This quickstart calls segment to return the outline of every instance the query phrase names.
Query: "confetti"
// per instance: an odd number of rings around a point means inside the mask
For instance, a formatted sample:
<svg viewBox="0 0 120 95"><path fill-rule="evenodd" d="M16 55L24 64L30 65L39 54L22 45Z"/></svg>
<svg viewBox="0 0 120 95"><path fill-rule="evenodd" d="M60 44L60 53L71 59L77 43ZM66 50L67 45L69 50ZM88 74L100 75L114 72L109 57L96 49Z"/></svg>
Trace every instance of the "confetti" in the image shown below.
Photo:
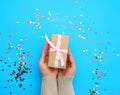
<svg viewBox="0 0 120 95"><path fill-rule="evenodd" d="M0 62L2 62L2 59L0 59Z"/></svg>
<svg viewBox="0 0 120 95"><path fill-rule="evenodd" d="M9 93L12 94L12 92Z"/></svg>
<svg viewBox="0 0 120 95"><path fill-rule="evenodd" d="M101 85L97 82L95 82L96 87L99 87Z"/></svg>
<svg viewBox="0 0 120 95"><path fill-rule="evenodd" d="M88 51L88 49L86 49L82 51L84 52L82 53L87 53Z"/></svg>
<svg viewBox="0 0 120 95"><path fill-rule="evenodd" d="M16 25L20 24L19 23L19 21L16 21Z"/></svg>
<svg viewBox="0 0 120 95"><path fill-rule="evenodd" d="M17 86L22 90L27 90L27 88L24 83L29 79L26 76L32 73L32 71L33 63L30 61L32 57L31 51L27 49L26 48L26 43L28 43L29 39L33 41L35 37L32 37L36 32L40 30L38 37L41 40L43 40L46 29L50 30L55 31L64 35L65 34L72 36L79 41L84 43L84 41L88 42L90 43L86 43L80 51L81 52L88 55L91 59L87 61L93 64L89 64L92 68L90 72L91 74L91 78L93 83L93 87L89 87L89 95L101 95L102 90L105 91L107 90L103 85L101 81L105 78L106 78L109 71L108 68L103 67L105 68L103 69L102 67L105 63L108 56L109 58L112 54L119 59L120 55L120 51L114 50L111 55L110 49L110 45L113 44L113 40L106 36L107 35L112 33L109 31L100 31L95 28L97 24L97 22L92 20L88 20L89 13L86 17L86 11L82 12L83 10L80 0L75 0L74 3L76 4L75 8L71 7L72 9L78 8L78 11L76 10L70 11L70 15L68 11L67 14L62 12L57 9L48 8L45 12L45 10L40 10L39 8L27 10L30 12L27 14L25 14L28 11L24 8L26 7L24 3L19 3L22 8L22 12L26 16L23 16L23 14L16 15L22 18L17 20L12 24L15 24L15 29L8 31L5 35L4 39L2 39L2 42L7 45L5 52L5 58L3 55L3 59L0 55L0 65L4 65L6 66L1 66L0 71L4 74L8 68L10 72L6 73L10 76L8 79L5 79L8 85L7 87L6 83L2 88L9 89L9 84L15 82L16 86ZM22 25L24 25L22 19L23 20L24 20L26 25L33 28L30 35L28 34L29 32L23 31L23 30L19 32L20 27L16 27L18 25L22 22L21 26ZM3 37L5 32L3 30L5 29L1 30L0 31L0 37L2 38ZM11 94L14 94L14 90L11 90L7 93ZM35 15L31 17L32 15L30 11L30 10L34 10L33 11ZM31 87L34 85L31 83L26 84ZM89 2L89 0L84 0L85 4ZM106 37L105 41L102 40L105 35ZM110 92L112 95L116 92L112 91ZM56 28L54 29L48 26L52 26ZM91 53L90 48L94 49ZM77 11L77 14L73 12L73 11ZM32 18L29 18L25 19L25 17L30 17ZM8 33L12 30L12 34ZM27 4L27 9L29 9L28 6ZM47 32L51 32L51 31L47 31ZM17 40L15 39L19 39L19 41ZM24 41L26 42L24 45ZM18 38L21 37L21 39ZM104 49L103 50L99 50L102 49ZM13 53L14 57L12 55ZM106 45L105 47L103 46Z"/></svg>
<svg viewBox="0 0 120 95"><path fill-rule="evenodd" d="M36 12L36 17L35 21L30 20L29 22L28 20L28 23L30 26L33 25L36 27L33 29L37 30L39 30L43 27L42 26L40 22L41 19L45 17L40 15L40 11L37 7Z"/></svg>
<svg viewBox="0 0 120 95"><path fill-rule="evenodd" d="M117 57L120 57L120 54L117 54Z"/></svg>
<svg viewBox="0 0 120 95"><path fill-rule="evenodd" d="M96 49L94 49L94 53L95 51L94 55L95 59L99 61L97 62L102 62L104 58L103 59L104 52L102 51L103 52L98 52L98 50Z"/></svg>
<svg viewBox="0 0 120 95"><path fill-rule="evenodd" d="M88 95L98 95L99 93L97 89L93 88L91 89L89 89L90 94Z"/></svg>
<svg viewBox="0 0 120 95"><path fill-rule="evenodd" d="M9 70L10 68L10 74L9 72L10 79L7 79L6 81L7 83L16 82L18 83L19 88L23 88L21 89L26 90L25 85L24 87L23 81L27 80L26 79L25 75L28 74L32 73L32 68L31 70L32 65L33 64L29 62L29 60L32 56L31 52L27 50L27 52L24 48L24 40L21 38L17 44L14 43L13 45L13 42L8 42L8 47L7 51L11 52L15 51L16 53L15 57L16 55L16 57L18 59L13 62L11 61L11 57L9 57L6 59L10 61L7 62L2 60L4 59L0 58L0 63L4 63L5 66L6 64ZM6 71L6 67L5 69L3 68L2 67L1 71L4 72ZM9 87L5 86L3 87L7 89ZM10 91L10 94L13 94L13 91ZM32 84L28 85L31 86L32 86Z"/></svg>
<svg viewBox="0 0 120 95"><path fill-rule="evenodd" d="M108 70L107 69L103 71L104 70L100 68L100 65L102 65L103 60L106 54L107 54L106 50L102 51L97 50L99 49L94 49L94 55L93 53L94 57L94 59L93 57L91 62L93 63L97 63L95 64L91 64L96 66L97 67L93 70L92 71L93 76L91 78L95 86L91 89L89 89L89 93L91 93L88 95L97 95L101 93L101 91L107 91L102 87L102 83L101 85L99 80L101 79L101 80L106 77L107 73L108 75ZM102 64L99 64L100 63Z"/></svg>
<svg viewBox="0 0 120 95"><path fill-rule="evenodd" d="M87 38L83 36L80 34L79 33L78 38L83 40L87 40Z"/></svg>

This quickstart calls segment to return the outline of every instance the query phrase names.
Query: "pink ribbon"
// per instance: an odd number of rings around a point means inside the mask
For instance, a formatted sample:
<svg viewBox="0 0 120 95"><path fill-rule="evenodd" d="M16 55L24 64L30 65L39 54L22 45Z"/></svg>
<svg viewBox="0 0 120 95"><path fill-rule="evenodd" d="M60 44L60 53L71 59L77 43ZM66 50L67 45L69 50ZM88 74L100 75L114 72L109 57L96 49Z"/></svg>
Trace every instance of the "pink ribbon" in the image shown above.
<svg viewBox="0 0 120 95"><path fill-rule="evenodd" d="M56 52L56 54L54 66L55 67L57 68L58 66L58 61L60 61L62 67L63 66L65 65L64 60L62 54L62 53L66 53L66 55L68 51L65 49L60 49L61 41L62 36L60 35L58 35L58 39L55 47L49 39L48 38L46 33L45 36L46 40L51 47L50 48L50 52Z"/></svg>

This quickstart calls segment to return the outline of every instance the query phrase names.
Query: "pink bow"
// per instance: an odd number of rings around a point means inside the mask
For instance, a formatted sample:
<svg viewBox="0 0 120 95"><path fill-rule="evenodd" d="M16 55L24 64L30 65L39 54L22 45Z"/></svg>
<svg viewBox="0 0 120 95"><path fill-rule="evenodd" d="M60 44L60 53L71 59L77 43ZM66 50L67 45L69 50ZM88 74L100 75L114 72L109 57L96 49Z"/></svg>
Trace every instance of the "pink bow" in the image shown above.
<svg viewBox="0 0 120 95"><path fill-rule="evenodd" d="M66 65L64 64L64 60L62 54L62 52L67 54L67 50L65 49L60 49L61 41L62 36L60 35L58 35L58 39L55 47L50 40L48 38L46 34L45 33L45 37L49 45L51 46L50 51L51 52L56 52L56 54L54 66L55 67L57 68L58 66L58 61L60 61L61 65L62 66Z"/></svg>

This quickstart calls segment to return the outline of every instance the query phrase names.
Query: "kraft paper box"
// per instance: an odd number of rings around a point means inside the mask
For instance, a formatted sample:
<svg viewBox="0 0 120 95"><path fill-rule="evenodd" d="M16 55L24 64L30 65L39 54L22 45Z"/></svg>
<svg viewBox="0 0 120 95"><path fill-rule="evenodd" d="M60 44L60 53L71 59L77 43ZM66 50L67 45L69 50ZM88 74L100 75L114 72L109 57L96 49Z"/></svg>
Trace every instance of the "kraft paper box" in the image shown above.
<svg viewBox="0 0 120 95"><path fill-rule="evenodd" d="M53 49L51 52L51 45L50 47L49 56L48 63L48 67L56 68L65 69L66 69L66 63L67 55L67 51L66 53L64 52L59 52L59 54L55 51ZM64 51L64 50L68 51L69 36L66 36L54 34L52 36L51 42L56 48L58 44L58 47L59 49ZM57 63L58 64L55 63L57 58L58 58ZM61 55L59 56L57 55Z"/></svg>

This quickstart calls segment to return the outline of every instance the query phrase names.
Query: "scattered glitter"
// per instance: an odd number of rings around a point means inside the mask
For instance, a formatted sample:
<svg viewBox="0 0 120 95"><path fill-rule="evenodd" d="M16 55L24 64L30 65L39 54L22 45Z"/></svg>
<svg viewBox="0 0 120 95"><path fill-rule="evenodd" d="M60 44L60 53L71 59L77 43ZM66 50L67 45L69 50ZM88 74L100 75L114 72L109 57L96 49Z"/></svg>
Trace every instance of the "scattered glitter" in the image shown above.
<svg viewBox="0 0 120 95"><path fill-rule="evenodd" d="M40 22L40 18L41 19L45 17L40 15L40 11L37 7L36 12L36 20L34 21L30 21L32 20L28 21L28 23L30 26L33 25L35 26L35 30L40 30L42 27Z"/></svg>
<svg viewBox="0 0 120 95"><path fill-rule="evenodd" d="M99 87L101 85L97 82L95 82L96 87Z"/></svg>
<svg viewBox="0 0 120 95"><path fill-rule="evenodd" d="M31 21L29 21L28 24L31 25L34 23Z"/></svg>
<svg viewBox="0 0 120 95"><path fill-rule="evenodd" d="M41 37L42 38L44 38L43 34Z"/></svg>
<svg viewBox="0 0 120 95"><path fill-rule="evenodd" d="M8 58L8 60L11 60L11 58Z"/></svg>
<svg viewBox="0 0 120 95"><path fill-rule="evenodd" d="M92 30L90 29L92 28L87 28L88 31Z"/></svg>
<svg viewBox="0 0 120 95"><path fill-rule="evenodd" d="M68 16L66 16L66 19L71 18Z"/></svg>
<svg viewBox="0 0 120 95"><path fill-rule="evenodd" d="M72 21L69 21L70 24L72 24Z"/></svg>
<svg viewBox="0 0 120 95"><path fill-rule="evenodd" d="M82 51L84 52L82 53L87 53L89 51L86 49Z"/></svg>
<svg viewBox="0 0 120 95"><path fill-rule="evenodd" d="M87 38L83 36L80 34L79 33L78 38L79 38L83 40L87 40Z"/></svg>
<svg viewBox="0 0 120 95"><path fill-rule="evenodd" d="M117 57L120 57L120 54L117 54Z"/></svg>
<svg viewBox="0 0 120 95"><path fill-rule="evenodd" d="M110 93L113 95L116 93L114 92Z"/></svg>
<svg viewBox="0 0 120 95"><path fill-rule="evenodd" d="M96 75L96 79L99 79L105 77L108 72L108 70L105 70L105 72L100 72L98 68L97 68L91 72L95 75Z"/></svg>
<svg viewBox="0 0 120 95"><path fill-rule="evenodd" d="M0 59L0 62L2 62L2 59Z"/></svg>
<svg viewBox="0 0 120 95"><path fill-rule="evenodd" d="M93 88L91 89L89 89L90 94L88 95L98 95L99 93L97 89Z"/></svg>
<svg viewBox="0 0 120 95"><path fill-rule="evenodd" d="M11 70L9 74L10 78L11 79L7 79L7 83L9 83L14 82L14 81L18 83L19 88L22 88L24 85L21 83L26 80L25 75L26 74L32 73L31 66L32 68L32 63L29 63L29 58L33 57L32 56L30 51L25 51L24 49L24 45L23 41L25 41L21 38L17 44L13 44L13 42L8 42L8 47L7 51L12 52L12 51L16 51L16 55L17 61L14 61L12 65L11 62L11 58L9 57L7 58L8 62L2 60L2 58L0 58L0 63L2 63L2 62L6 65L7 65L8 68L12 68L9 70ZM1 71L3 72L7 69L2 68ZM10 91L10 94L12 94L12 91ZM4 88L7 88L5 85ZM25 87L22 89L25 90ZM29 85L32 86L32 84ZM14 65L14 69L13 67Z"/></svg>
<svg viewBox="0 0 120 95"><path fill-rule="evenodd" d="M4 71L4 69L1 70Z"/></svg>
<svg viewBox="0 0 120 95"><path fill-rule="evenodd" d="M98 52L96 48L94 51L95 52L94 55L95 59L99 61L100 62L104 61L103 60L103 58L104 52Z"/></svg>
<svg viewBox="0 0 120 95"><path fill-rule="evenodd" d="M16 21L16 25L20 24L19 23L19 21Z"/></svg>
<svg viewBox="0 0 120 95"><path fill-rule="evenodd" d="M9 93L12 94L12 92Z"/></svg>
<svg viewBox="0 0 120 95"><path fill-rule="evenodd" d="M10 50L14 48L13 44L12 43L11 41L8 45L8 50Z"/></svg>
<svg viewBox="0 0 120 95"><path fill-rule="evenodd" d="M47 16L48 21L53 22L55 22L56 15L53 19L53 17L51 11L48 11L48 18ZM57 15L57 19L58 21L58 17Z"/></svg>
<svg viewBox="0 0 120 95"><path fill-rule="evenodd" d="M52 15L50 11L48 12L49 16L53 16Z"/></svg>
<svg viewBox="0 0 120 95"><path fill-rule="evenodd" d="M64 32L61 33L64 34Z"/></svg>
<svg viewBox="0 0 120 95"><path fill-rule="evenodd" d="M27 40L29 40L29 37L27 36L24 38Z"/></svg>
<svg viewBox="0 0 120 95"><path fill-rule="evenodd" d="M79 22L79 24L82 24L82 22Z"/></svg>
<svg viewBox="0 0 120 95"><path fill-rule="evenodd" d="M80 16L82 17L83 15L81 12Z"/></svg>
<svg viewBox="0 0 120 95"><path fill-rule="evenodd" d="M8 45L6 53L7 55L7 60L5 61L4 62L2 58L0 58L0 63L2 63L3 61L4 66L5 64L7 68L11 68L12 69L10 75L9 73L10 77L9 81L7 78L7 82L9 83L14 81L18 82L18 87L22 89L23 90L27 90L25 89L23 81L27 80L26 79L25 76L30 73L32 72L31 68L33 64L31 63L29 63L29 58L31 58L32 57L31 52L27 50L27 51L25 50L23 42L25 41L21 38L19 42L15 45L16 44L11 41L9 42ZM61 28L62 25L62 29L66 29L70 26L72 26L72 28L77 30L77 32L79 32L77 36L78 36L78 38L84 41L88 40L88 33L92 33L92 32L96 35L100 36L103 32L94 31L94 29L93 28L91 32L91 27L85 25L88 25L82 20L81 19L77 21L77 23L73 20L71 19L76 19L81 18L83 17L83 13L79 13L79 15L73 14L72 16L70 15L66 15L66 14L60 17L59 17L58 13L55 13L51 10L47 12L47 16L41 16L39 8L36 8L35 19L36 20L31 20L30 18L27 22L28 25L32 27L33 25L34 29L32 33L33 34L35 34L35 30L39 30L43 28L43 25L41 19L44 18L48 21L51 22L57 22L61 20L60 18L63 17L65 18L66 22L61 25L58 23L55 25L57 28ZM91 59L90 62L94 63L95 66L96 62L98 67L95 67L93 71L92 69L92 80L94 81L93 83L95 86L95 88L89 89L89 95L98 95L100 92L98 88L103 85L101 84L100 84L98 80L100 80L106 76L108 72L108 70L102 71L99 67L101 63L102 65L103 60L105 60L105 56L106 52L104 51L99 51L99 49L95 49ZM13 62L10 61L14 59L10 56L10 55L13 50L17 51L15 52L17 59L18 60L14 60L13 64L8 64ZM99 45L103 45L103 42L101 41L95 42L97 41L92 39L90 40L89 40L92 45L99 44ZM115 51L113 51L113 52L116 57L120 57L120 56L119 52ZM86 53L91 52L87 49L82 50L83 53ZM7 38L11 38L14 36L12 35L7 34L6 37ZM111 41L111 39L108 39L106 42L107 45L109 45ZM7 71L6 70L5 68L1 68L0 70L3 72ZM29 36L26 36L25 34L25 40L29 40ZM15 21L16 25L20 24L19 23L19 21ZM61 33L63 34L66 33L66 30L62 30L60 31L65 31ZM16 34L17 33L15 29L12 34ZM2 41L5 42L9 41L6 39ZM10 91L9 90L9 94L11 94L14 92ZM92 24L96 25L96 24L95 20ZM39 36L42 38L44 38L44 36L42 35ZM80 1L76 0L77 5L79 2ZM88 2L90 0L85 0L85 2ZM109 34L111 32L106 32L106 34ZM31 84L27 84L30 86L32 86L32 82ZM22 8L23 7L26 5L22 4ZM4 86L4 88L9 88L6 86ZM24 9L24 12L26 12L26 9ZM111 94L114 94L114 92L111 92ZM2 33L3 32L0 32L0 36ZM81 6L78 7L81 9ZM106 89L103 90L106 91ZM93 65L92 63L91 65ZM15 68L12 68L13 67Z"/></svg>

